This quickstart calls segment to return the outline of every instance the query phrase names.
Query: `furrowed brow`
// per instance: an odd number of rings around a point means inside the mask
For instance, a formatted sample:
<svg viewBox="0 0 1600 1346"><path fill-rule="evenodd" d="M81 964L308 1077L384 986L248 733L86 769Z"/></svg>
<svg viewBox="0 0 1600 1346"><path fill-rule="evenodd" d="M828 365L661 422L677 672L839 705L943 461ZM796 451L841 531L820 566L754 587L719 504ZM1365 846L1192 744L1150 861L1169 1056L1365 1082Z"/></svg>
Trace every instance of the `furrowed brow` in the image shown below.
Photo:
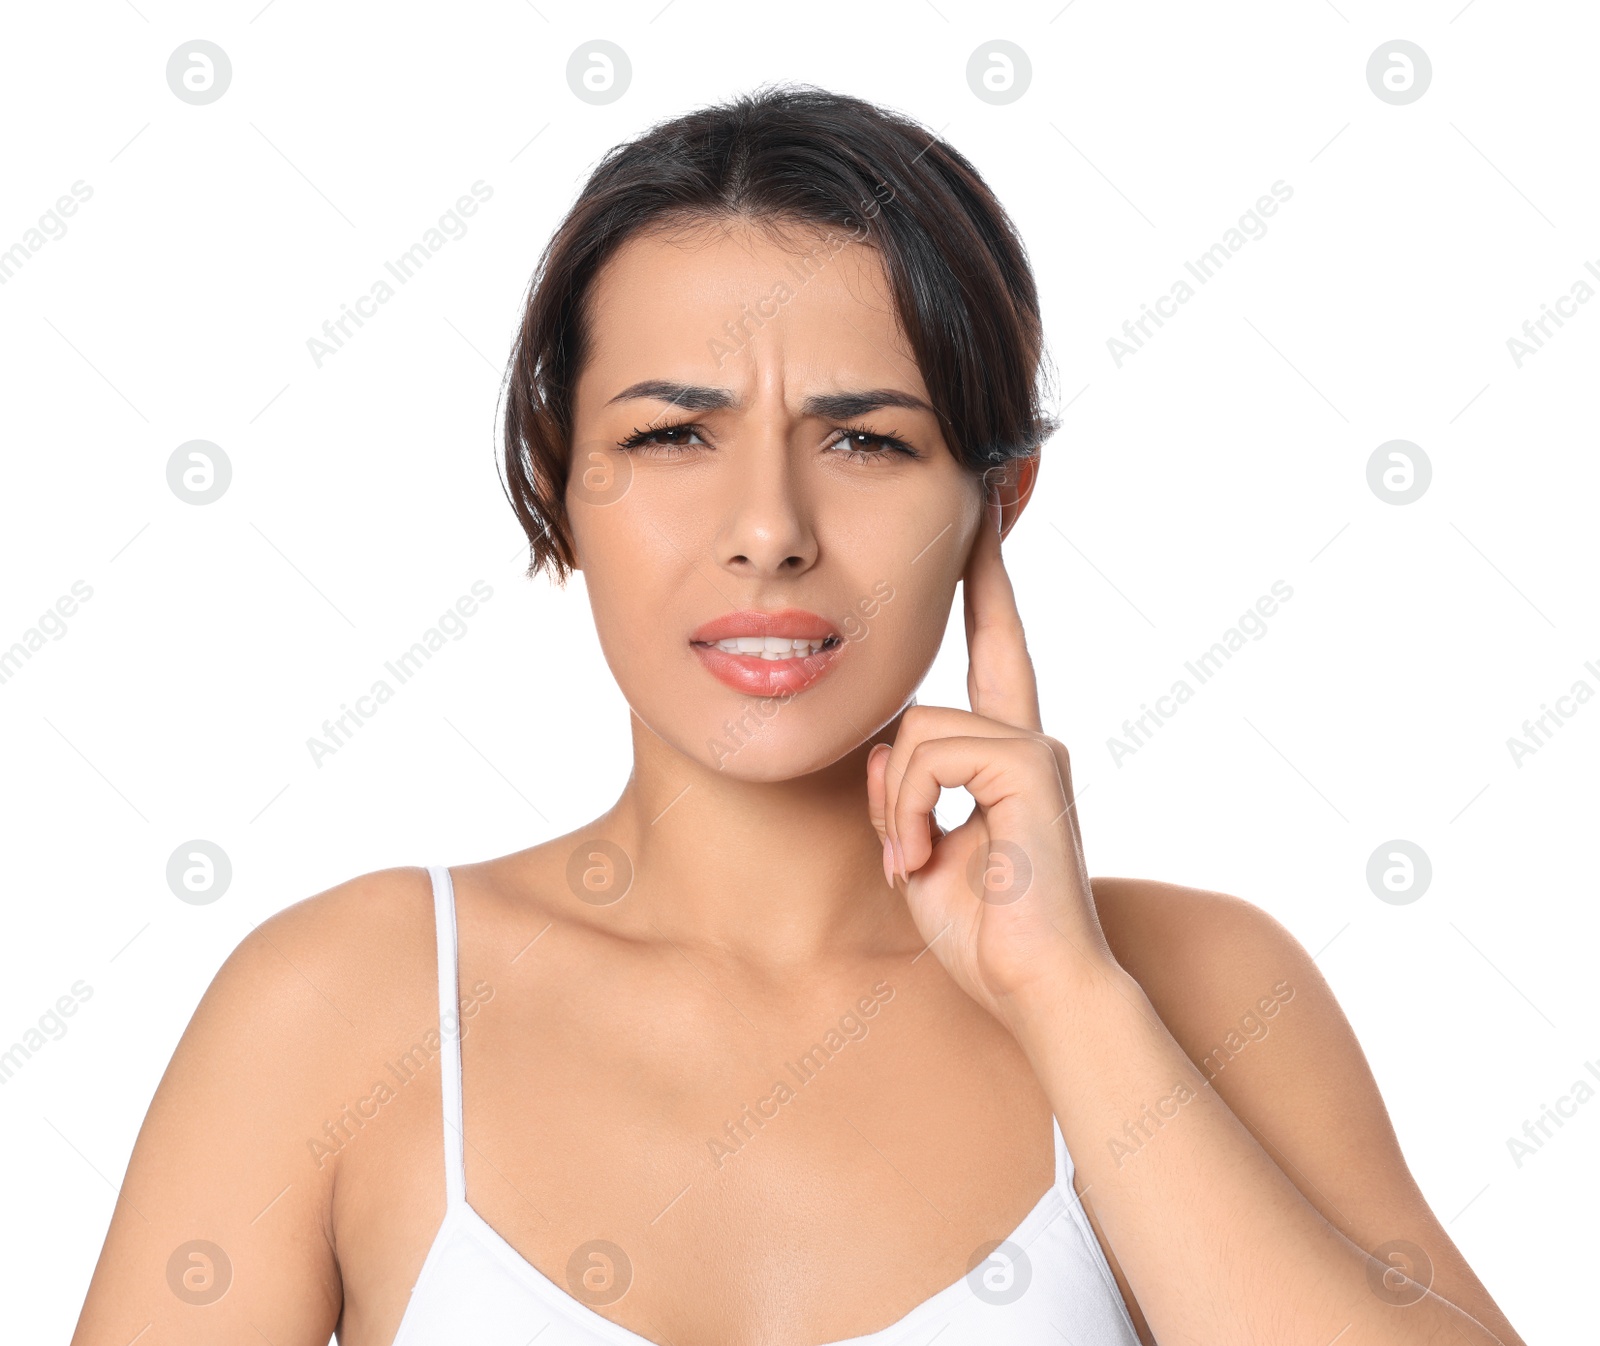
<svg viewBox="0 0 1600 1346"><path fill-rule="evenodd" d="M933 414L933 409L923 400L909 393L894 389L878 389L813 395L802 403L802 414L833 420L849 420L883 407L897 407L921 411Z"/></svg>
<svg viewBox="0 0 1600 1346"><path fill-rule="evenodd" d="M868 390L854 390L812 395L804 400L801 409L803 415L832 420L849 420L880 408L897 407L935 414L932 407L921 398L899 389L884 388ZM646 399L666 402L687 411L713 411L738 406L738 400L730 390L658 379L649 379L632 384L611 398L608 404L634 399Z"/></svg>
<svg viewBox="0 0 1600 1346"><path fill-rule="evenodd" d="M687 411L705 411L725 409L737 403L731 390L680 383L667 380L651 379L632 384L608 400L608 405L634 399L647 399L665 401Z"/></svg>

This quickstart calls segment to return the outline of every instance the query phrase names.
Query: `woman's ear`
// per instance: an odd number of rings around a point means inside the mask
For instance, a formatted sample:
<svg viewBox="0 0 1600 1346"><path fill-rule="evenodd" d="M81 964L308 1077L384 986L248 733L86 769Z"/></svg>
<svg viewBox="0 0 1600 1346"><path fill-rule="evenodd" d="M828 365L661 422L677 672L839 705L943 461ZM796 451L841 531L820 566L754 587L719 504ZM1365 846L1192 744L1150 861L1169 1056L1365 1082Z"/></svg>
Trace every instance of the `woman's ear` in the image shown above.
<svg viewBox="0 0 1600 1346"><path fill-rule="evenodd" d="M985 471L986 502L998 496L1001 506L1001 538L1005 537L1017 521L1031 496L1040 465L1040 456L1037 449L1032 457L1011 460Z"/></svg>

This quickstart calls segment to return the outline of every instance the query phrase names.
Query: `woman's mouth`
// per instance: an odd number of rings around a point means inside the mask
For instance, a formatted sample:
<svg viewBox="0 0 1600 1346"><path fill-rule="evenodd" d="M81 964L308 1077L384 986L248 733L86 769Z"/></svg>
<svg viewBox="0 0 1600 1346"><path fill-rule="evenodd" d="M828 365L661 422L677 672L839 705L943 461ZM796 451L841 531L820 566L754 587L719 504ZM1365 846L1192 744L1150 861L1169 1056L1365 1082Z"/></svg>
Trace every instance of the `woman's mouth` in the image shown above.
<svg viewBox="0 0 1600 1346"><path fill-rule="evenodd" d="M776 661L818 653L825 648L831 648L839 643L836 636L817 639L764 636L741 636L722 639L715 642L694 642L699 643L713 643L718 650L733 654L753 655L768 661Z"/></svg>
<svg viewBox="0 0 1600 1346"><path fill-rule="evenodd" d="M809 687L835 663L846 643L828 623L816 615L792 609L777 613L746 612L729 614L704 625L691 636L690 645L709 673L734 691L765 697L795 693Z"/></svg>

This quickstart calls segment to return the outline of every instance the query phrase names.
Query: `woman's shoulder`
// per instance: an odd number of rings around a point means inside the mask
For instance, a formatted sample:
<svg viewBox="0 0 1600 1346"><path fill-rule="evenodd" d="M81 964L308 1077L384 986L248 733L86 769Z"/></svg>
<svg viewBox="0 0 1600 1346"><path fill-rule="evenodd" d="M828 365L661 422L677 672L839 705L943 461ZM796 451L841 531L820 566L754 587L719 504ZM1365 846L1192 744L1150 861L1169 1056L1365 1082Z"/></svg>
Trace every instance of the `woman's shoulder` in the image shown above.
<svg viewBox="0 0 1600 1346"><path fill-rule="evenodd" d="M1096 908L1108 943L1119 964L1137 981L1164 1024L1210 1081L1228 1064L1229 1080L1215 1082L1224 1095L1281 1091L1292 1078L1306 1083L1310 1071L1341 1075L1367 1092L1368 1070L1354 1033L1313 956L1279 920L1255 904L1225 892L1148 879L1112 877L1091 880ZM1271 1035L1271 1048L1242 1049Z"/></svg>
<svg viewBox="0 0 1600 1346"><path fill-rule="evenodd" d="M194 1013L178 1053L203 1056L208 1072L240 1073L239 1088L249 1092L267 1079L294 1080L290 1093L303 1108L322 1109L372 1057L437 1009L437 973L431 881L425 868L403 867L363 873L296 901L254 925L220 965ZM249 1054L230 1050L244 1036L252 1043Z"/></svg>
<svg viewBox="0 0 1600 1346"><path fill-rule="evenodd" d="M1144 992L1155 1012L1205 1080L1328 1223L1361 1248L1410 1248L1420 1255L1433 1291L1487 1323L1498 1311L1430 1207L1408 1165L1364 1051L1313 956L1277 919L1248 901L1224 893L1149 880L1110 878L1091 881L1095 902L1111 951Z"/></svg>
<svg viewBox="0 0 1600 1346"><path fill-rule="evenodd" d="M259 922L233 947L204 992L176 1049L160 1091L199 1111L212 1106L225 1116L238 1107L252 1108L274 1135L291 1137L298 1151L319 1134L327 1117L338 1115L356 1084L370 1085L374 1064L404 1050L439 1020L438 973L432 884L426 868L407 866L362 873L292 903ZM336 1173L319 1163L316 1170L331 1183Z"/></svg>
<svg viewBox="0 0 1600 1346"><path fill-rule="evenodd" d="M362 873L289 904L256 926L234 949L217 976L261 997L286 996L297 1000L314 987L328 1012L370 1021L395 1008L437 1003L436 909L433 883L427 866L402 866ZM564 870L576 833L504 855L448 866L459 937L464 944L496 930L509 915L524 920L557 914L561 904L551 897L565 880Z"/></svg>
<svg viewBox="0 0 1600 1346"><path fill-rule="evenodd" d="M1143 990L1153 1009L1207 1082L1250 1127L1275 1138L1290 1162L1336 1186L1339 1163L1385 1167L1396 1183L1410 1183L1379 1091L1359 1042L1316 960L1282 923L1255 904L1226 893L1147 879L1092 879L1095 904L1112 954ZM1324 1134L1331 1117L1342 1122L1337 1139Z"/></svg>
<svg viewBox="0 0 1600 1346"><path fill-rule="evenodd" d="M406 865L363 873L291 903L258 923L234 947L207 986L174 1055L169 1083L213 1095L225 1109L241 1098L278 1119L282 1134L295 1136L301 1149L321 1134L323 1119L339 1115L358 1086L370 1090L376 1065L403 1056L438 1027L441 1016L435 890L427 867ZM464 888L476 902L484 881L462 875L499 875L501 861L451 867L458 896Z"/></svg>
<svg viewBox="0 0 1600 1346"><path fill-rule="evenodd" d="M233 949L215 976L206 997L248 1001L261 1013L281 1012L290 1022L329 1019L357 1032L380 1021L384 1007L417 998L418 972L425 973L420 989L431 998L436 966L432 887L426 868L400 867L361 874L293 902L254 926Z"/></svg>
<svg viewBox="0 0 1600 1346"><path fill-rule="evenodd" d="M1242 977L1260 965L1296 961L1305 951L1284 925L1260 906L1225 892L1158 880L1124 877L1104 877L1091 880L1095 904L1106 938L1119 962L1143 984L1147 978L1191 983L1195 991Z"/></svg>
<svg viewBox="0 0 1600 1346"><path fill-rule="evenodd" d="M372 929L415 934L414 926L432 930L432 886L427 868L420 866L404 866L376 870L350 877L286 905L258 925L240 944L244 947L257 937L268 946L275 940L302 945L307 952L319 948L334 956L351 951L349 943Z"/></svg>
<svg viewBox="0 0 1600 1346"><path fill-rule="evenodd" d="M247 1257L251 1277L227 1300L277 1340L326 1340L340 1312L340 1283L331 1236L336 1184L350 1127L360 1126L375 1064L408 1042L438 1012L430 883L425 869L406 868L363 874L303 899L260 921L233 948L201 996L158 1084L137 1137L80 1325L78 1339L105 1338L140 1318L175 1331L184 1305L169 1292L187 1248L206 1274Z"/></svg>

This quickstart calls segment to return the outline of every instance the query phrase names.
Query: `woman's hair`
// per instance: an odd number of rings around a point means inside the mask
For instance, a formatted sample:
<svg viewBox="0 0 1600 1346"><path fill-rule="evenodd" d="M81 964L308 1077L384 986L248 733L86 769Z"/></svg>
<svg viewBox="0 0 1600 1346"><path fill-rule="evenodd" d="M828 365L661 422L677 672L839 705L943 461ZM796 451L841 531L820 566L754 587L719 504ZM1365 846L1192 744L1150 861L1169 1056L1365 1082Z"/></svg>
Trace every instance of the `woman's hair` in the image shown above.
<svg viewBox="0 0 1600 1346"><path fill-rule="evenodd" d="M792 224L834 236L820 253L845 240L876 247L887 274L898 316L954 456L976 476L1013 458L1032 457L1058 425L1041 406L1042 331L1035 281L1015 226L970 162L919 123L866 101L803 84L757 90L664 122L605 154L546 247L535 270L512 354L502 449L509 498L530 543L529 577L548 566L564 584L574 559L565 502L572 445L574 387L587 354L587 306L590 289L606 261L632 236L708 223L746 221L775 229Z"/></svg>

